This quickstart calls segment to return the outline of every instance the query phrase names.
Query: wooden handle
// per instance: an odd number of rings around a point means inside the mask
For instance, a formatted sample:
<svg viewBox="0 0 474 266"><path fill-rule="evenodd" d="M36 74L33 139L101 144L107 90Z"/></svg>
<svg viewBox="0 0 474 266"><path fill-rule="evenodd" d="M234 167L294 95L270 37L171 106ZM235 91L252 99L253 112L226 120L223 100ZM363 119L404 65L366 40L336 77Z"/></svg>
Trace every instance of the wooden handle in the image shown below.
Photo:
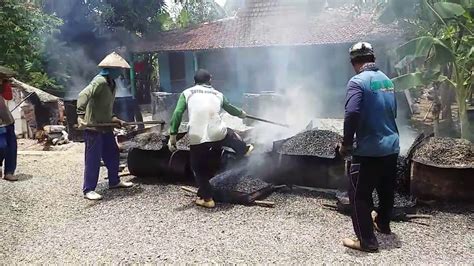
<svg viewBox="0 0 474 266"><path fill-rule="evenodd" d="M275 205L275 203L270 201L263 201L257 200L253 202L253 205L255 205L263 207L273 208ZM196 189L184 186L181 186L180 188L185 191L188 192L195 194L197 194L197 190Z"/></svg>
<svg viewBox="0 0 474 266"><path fill-rule="evenodd" d="M409 219L431 219L432 217L432 215L415 214L414 214L408 214L405 216Z"/></svg>
<svg viewBox="0 0 474 266"><path fill-rule="evenodd" d="M275 203L270 201L265 201L257 200L253 202L253 205L255 205L263 207L273 208L275 205Z"/></svg>
<svg viewBox="0 0 474 266"><path fill-rule="evenodd" d="M188 192L192 193L197 194L198 191L196 189L184 186L181 186L180 188L185 191Z"/></svg>

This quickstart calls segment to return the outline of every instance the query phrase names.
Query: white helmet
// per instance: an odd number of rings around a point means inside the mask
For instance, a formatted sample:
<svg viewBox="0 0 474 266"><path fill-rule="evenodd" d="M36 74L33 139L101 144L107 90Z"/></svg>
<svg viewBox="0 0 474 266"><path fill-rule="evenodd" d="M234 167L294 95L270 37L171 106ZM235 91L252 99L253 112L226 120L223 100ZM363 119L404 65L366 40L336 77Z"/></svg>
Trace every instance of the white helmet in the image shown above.
<svg viewBox="0 0 474 266"><path fill-rule="evenodd" d="M375 54L373 48L371 44L367 42L358 42L351 47L349 51L350 53L350 58L353 59L358 58L356 57L370 56L374 56Z"/></svg>

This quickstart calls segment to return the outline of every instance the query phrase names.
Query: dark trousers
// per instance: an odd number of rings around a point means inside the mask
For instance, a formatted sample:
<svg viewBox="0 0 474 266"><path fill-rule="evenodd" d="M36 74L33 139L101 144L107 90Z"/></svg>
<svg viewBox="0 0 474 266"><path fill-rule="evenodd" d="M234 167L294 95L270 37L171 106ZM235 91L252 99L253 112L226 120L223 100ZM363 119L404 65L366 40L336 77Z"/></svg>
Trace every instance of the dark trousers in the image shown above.
<svg viewBox="0 0 474 266"><path fill-rule="evenodd" d="M375 188L379 199L379 206L377 220L377 224L388 229L393 208L394 200L394 192L398 154L394 154L386 157L366 157L354 156L350 167L349 174L350 179L349 196L352 209L352 219L354 230L363 248L378 248L378 243L374 233L373 223L371 215L373 208L373 201L372 194Z"/></svg>
<svg viewBox="0 0 474 266"><path fill-rule="evenodd" d="M120 180L118 175L119 169L119 151L113 132L101 132L86 130L85 133L85 162L84 181L83 192L85 193L95 190L97 185L99 175L101 160L102 159L108 171L109 186L113 186L118 184Z"/></svg>
<svg viewBox="0 0 474 266"><path fill-rule="evenodd" d="M238 157L243 157L248 149L245 142L232 130L228 129L226 137L222 141L204 143L190 146L190 160L191 166L196 182L199 187L198 193L198 197L205 199L209 199L212 198L212 188L208 180L213 177L214 170L209 161L210 158L215 158L215 153L222 153L222 147L228 147L233 149L236 153Z"/></svg>
<svg viewBox="0 0 474 266"><path fill-rule="evenodd" d="M5 148L0 149L0 166L3 166L3 161L5 165L4 169L4 173L5 175L10 174L14 174L17 166L17 140L15 132L14 124L6 126L6 134L5 132L6 144L7 144Z"/></svg>

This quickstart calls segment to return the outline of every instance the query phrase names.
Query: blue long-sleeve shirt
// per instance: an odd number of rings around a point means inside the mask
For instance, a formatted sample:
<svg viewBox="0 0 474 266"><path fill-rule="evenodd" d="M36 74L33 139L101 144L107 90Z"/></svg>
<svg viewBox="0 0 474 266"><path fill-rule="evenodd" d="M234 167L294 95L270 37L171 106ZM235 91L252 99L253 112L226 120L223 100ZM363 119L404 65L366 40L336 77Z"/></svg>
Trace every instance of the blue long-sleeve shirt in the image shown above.
<svg viewBox="0 0 474 266"><path fill-rule="evenodd" d="M398 129L395 121L396 117L397 109L393 83L384 73L378 70L375 66L371 66L352 78L347 85L344 126L344 133L343 146L351 146L355 143L354 155L372 157L380 157L389 155L399 153L399 138Z"/></svg>

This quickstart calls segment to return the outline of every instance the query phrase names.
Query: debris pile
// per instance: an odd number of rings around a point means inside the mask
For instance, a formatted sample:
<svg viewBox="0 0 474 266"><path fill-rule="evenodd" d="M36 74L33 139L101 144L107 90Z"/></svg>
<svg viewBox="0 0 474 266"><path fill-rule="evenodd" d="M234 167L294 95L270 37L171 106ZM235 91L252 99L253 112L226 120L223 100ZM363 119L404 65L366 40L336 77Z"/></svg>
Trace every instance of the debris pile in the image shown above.
<svg viewBox="0 0 474 266"><path fill-rule="evenodd" d="M280 154L291 155L298 155L315 156L325 158L336 158L336 146L342 141L342 137L338 134L332 131L326 130L309 130L298 134L286 140L278 151Z"/></svg>
<svg viewBox="0 0 474 266"><path fill-rule="evenodd" d="M425 163L431 165L450 167L474 168L474 144L467 140L462 139L446 138L434 137L427 140L423 143L420 146L414 153L414 159L422 163Z"/></svg>
<svg viewBox="0 0 474 266"><path fill-rule="evenodd" d="M406 156L399 156L397 162L396 188L395 186L395 188L397 192L402 193L407 193L409 192L410 172L410 163Z"/></svg>
<svg viewBox="0 0 474 266"><path fill-rule="evenodd" d="M416 205L416 201L410 196L404 195L397 193L395 193L394 198L394 203L393 207L396 208L408 208L415 207ZM379 206L379 199L378 195L376 191L374 191L372 196L373 198L374 206L377 207Z"/></svg>
<svg viewBox="0 0 474 266"><path fill-rule="evenodd" d="M187 151L190 150L190 142L189 135L187 134L185 134L182 138L177 141L176 146L178 150L183 150Z"/></svg>
<svg viewBox="0 0 474 266"><path fill-rule="evenodd" d="M245 175L243 176L236 176L232 178L213 179L212 178L210 182L214 189L219 190L233 191L240 192L248 194L253 192L258 191L267 187L270 185L257 177L249 175Z"/></svg>
<svg viewBox="0 0 474 266"><path fill-rule="evenodd" d="M237 204L245 204L243 205L253 204L258 199L265 198L275 191L275 187L272 185L261 180L257 175L250 173L247 164L242 164L217 175L210 179L210 183L213 188L213 197L216 201Z"/></svg>
<svg viewBox="0 0 474 266"><path fill-rule="evenodd" d="M148 132L136 135L131 141L131 145L133 148L137 148L143 150L153 150L157 151L162 149L164 145L164 142L166 139L164 135L157 131L150 131L152 132Z"/></svg>
<svg viewBox="0 0 474 266"><path fill-rule="evenodd" d="M167 137L158 131L152 131L150 132L142 133L137 135L131 140L129 145L126 146L129 148L134 148L151 151L156 151L160 150L165 146L167 141ZM186 150L186 151L190 149L190 142L189 137L186 133L182 138L178 139L176 145L178 150Z"/></svg>

